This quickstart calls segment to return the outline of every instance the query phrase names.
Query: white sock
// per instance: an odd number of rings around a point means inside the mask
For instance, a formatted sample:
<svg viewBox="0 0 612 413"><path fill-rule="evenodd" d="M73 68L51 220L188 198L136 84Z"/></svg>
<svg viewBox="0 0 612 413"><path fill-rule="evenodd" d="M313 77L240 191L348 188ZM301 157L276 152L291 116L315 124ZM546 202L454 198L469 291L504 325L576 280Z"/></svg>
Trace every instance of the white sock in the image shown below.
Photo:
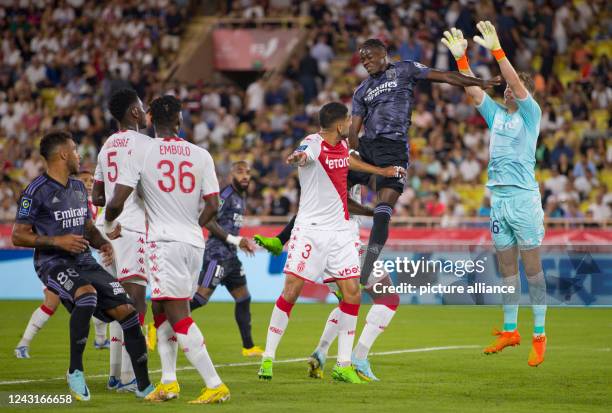
<svg viewBox="0 0 612 413"><path fill-rule="evenodd" d="M38 332L46 323L53 313L52 311L43 305L42 305L33 312L24 332L22 337L17 346L18 347L29 346L31 342L34 337Z"/></svg>
<svg viewBox="0 0 612 413"><path fill-rule="evenodd" d="M119 378L121 374L122 345L123 339L123 331L120 325L117 321L111 322L109 327L110 335L110 371L109 376Z"/></svg>
<svg viewBox="0 0 612 413"><path fill-rule="evenodd" d="M177 337L169 322L166 319L157 329L157 343L159 356L160 356L162 372L161 382L167 384L177 380L176 371L176 365L178 345Z"/></svg>
<svg viewBox="0 0 612 413"><path fill-rule="evenodd" d="M281 296L280 296L276 303L272 313L267 334L266 345L263 357L275 359L276 350L281 340L289 321L290 314L293 304L289 303Z"/></svg>
<svg viewBox="0 0 612 413"><path fill-rule="evenodd" d="M222 384L222 382L216 371L206 348L204 338L200 330L189 316L175 324L174 328L179 344L187 358L200 374L204 381L207 388L215 388Z"/></svg>
<svg viewBox="0 0 612 413"><path fill-rule="evenodd" d="M107 323L96 318L97 317L92 317L95 329L95 341L100 344L104 343L106 339L106 330Z"/></svg>
<svg viewBox="0 0 612 413"><path fill-rule="evenodd" d="M328 317L322 334L318 345L315 351L317 351L327 356L330 346L336 338L338 334L338 326L340 314L340 311L338 307L335 307L331 312Z"/></svg>
<svg viewBox="0 0 612 413"><path fill-rule="evenodd" d="M377 338L389 324L396 312L385 305L373 304L366 317L366 323L353 353L355 358L361 360L367 359L370 349Z"/></svg>
<svg viewBox="0 0 612 413"><path fill-rule="evenodd" d="M125 384L129 383L135 379L135 375L133 369L132 363L129 354L126 349L123 343L121 354L121 372L120 377L121 383Z"/></svg>
<svg viewBox="0 0 612 413"><path fill-rule="evenodd" d="M359 304L351 304L343 302L340 302L339 308L340 314L338 325L338 351L337 364L343 367L351 364L351 356L354 340L358 316Z"/></svg>

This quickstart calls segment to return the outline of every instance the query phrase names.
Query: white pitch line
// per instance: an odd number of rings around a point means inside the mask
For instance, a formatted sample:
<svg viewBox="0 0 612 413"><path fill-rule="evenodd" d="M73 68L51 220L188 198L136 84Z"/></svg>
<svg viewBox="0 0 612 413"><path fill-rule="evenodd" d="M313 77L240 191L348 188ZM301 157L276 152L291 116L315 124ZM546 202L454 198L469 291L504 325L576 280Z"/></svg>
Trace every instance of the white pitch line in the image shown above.
<svg viewBox="0 0 612 413"><path fill-rule="evenodd" d="M453 346L448 346L430 347L407 349L379 352L373 352L369 354L372 356L379 356L394 355L408 353L413 353L439 351L470 349L478 348L481 346L475 345L455 345ZM7 385L22 384L53 381L66 380L65 376L63 377L59 377L44 379L18 380L0 381L0 385ZM215 368L254 366L259 366L261 362L257 361L258 362L249 362L227 363L216 364ZM308 360L308 358L293 358L291 359L275 360L274 364L287 363L304 362ZM96 375L87 375L86 378L103 378L109 376L105 374L100 374ZM186 367L177 368L177 371L194 370L196 369L193 367L190 366ZM162 370L154 370L148 372L150 373L158 373ZM331 359L338 357L334 355L327 357Z"/></svg>

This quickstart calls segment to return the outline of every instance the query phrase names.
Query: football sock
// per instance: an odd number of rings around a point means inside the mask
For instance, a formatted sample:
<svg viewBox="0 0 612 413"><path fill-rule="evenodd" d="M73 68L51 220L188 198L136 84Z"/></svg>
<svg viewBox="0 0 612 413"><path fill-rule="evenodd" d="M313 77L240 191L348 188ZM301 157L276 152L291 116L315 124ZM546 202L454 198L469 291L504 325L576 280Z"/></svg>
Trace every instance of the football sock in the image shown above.
<svg viewBox="0 0 612 413"><path fill-rule="evenodd" d="M281 294L277 300L272 313L268 330L265 350L262 357L268 357L274 359L275 357L276 350L281 340L289 321L290 314L294 304L287 302Z"/></svg>
<svg viewBox="0 0 612 413"><path fill-rule="evenodd" d="M45 324L48 320L54 313L55 311L50 309L43 304L33 312L24 332L22 337L17 346L17 347L28 346L34 337L38 332Z"/></svg>
<svg viewBox="0 0 612 413"><path fill-rule="evenodd" d="M208 299L196 292L193 297L190 301L190 310L192 311L203 306L207 304L208 300Z"/></svg>
<svg viewBox="0 0 612 413"><path fill-rule="evenodd" d="M155 326L157 330L158 352L160 357L162 373L161 382L167 384L177 380L176 373L176 365L178 345L178 340L176 335L170 324L166 319L165 314L155 315L154 318Z"/></svg>
<svg viewBox="0 0 612 413"><path fill-rule="evenodd" d="M97 295L94 293L86 293L75 299L75 305L72 311L70 321L70 362L69 373L71 374L76 370L84 371L83 366L83 355L86 345L89 333L90 325L90 320L94 312L97 305Z"/></svg>
<svg viewBox="0 0 612 413"><path fill-rule="evenodd" d="M367 249L362 268L361 277L360 281L362 285L366 285L368 279L373 269L374 263L378 258L388 238L388 234L389 224L392 212L392 206L386 203L380 203L374 208L373 225L371 231Z"/></svg>
<svg viewBox="0 0 612 413"><path fill-rule="evenodd" d="M93 321L95 330L95 341L98 343L103 344L106 340L106 327L107 323L104 322L95 317L93 317Z"/></svg>
<svg viewBox="0 0 612 413"><path fill-rule="evenodd" d="M251 297L252 296L248 295L235 301L235 319L239 329L242 340L243 346L245 348L252 348L254 345L252 338L251 331L251 314L250 309Z"/></svg>
<svg viewBox="0 0 612 413"><path fill-rule="evenodd" d="M173 327L178 339L178 342L187 358L200 374L204 381L207 388L212 389L218 387L222 382L216 371L206 348L204 338L200 330L190 317L186 317L176 323Z"/></svg>
<svg viewBox="0 0 612 413"><path fill-rule="evenodd" d="M318 345L315 350L327 356L330 346L333 342L338 334L338 326L340 315L340 309L336 306L330 313L328 317L322 334Z"/></svg>
<svg viewBox="0 0 612 413"><path fill-rule="evenodd" d="M338 353L337 362L338 366L345 367L351 365L351 355L354 341L356 325L357 325L358 313L360 305L358 304L351 304L341 301L339 305L340 315L338 322Z"/></svg>
<svg viewBox="0 0 612 413"><path fill-rule="evenodd" d="M134 312L120 321L123 332L125 349L129 355L139 390L144 390L151 384L149 379L148 370L148 359L146 341L141 328L138 313Z"/></svg>
<svg viewBox="0 0 612 413"><path fill-rule="evenodd" d="M519 305L521 293L521 285L520 274L518 273L509 277L502 277L502 282L504 287L514 287L514 292L503 294L502 296L504 319L503 331L509 332L517 329L517 324Z"/></svg>
<svg viewBox="0 0 612 413"><path fill-rule="evenodd" d="M125 338L122 342L121 353L121 367L120 380L122 384L127 384L131 382L135 378L135 374L129 354L127 351Z"/></svg>
<svg viewBox="0 0 612 413"><path fill-rule="evenodd" d="M367 359L370 349L377 338L386 328L395 314L397 306L394 309L387 305L373 304L366 317L366 323L353 352L353 356L357 359L362 360Z"/></svg>
<svg viewBox="0 0 612 413"><path fill-rule="evenodd" d="M109 376L119 378L121 374L122 360L123 338L123 332L120 324L116 321L111 322L109 327L110 337L110 371Z"/></svg>
<svg viewBox="0 0 612 413"><path fill-rule="evenodd" d="M282 245L284 245L289 241L295 222L297 215L293 217L283 229L276 237L281 241Z"/></svg>
<svg viewBox="0 0 612 413"><path fill-rule="evenodd" d="M532 306L534 318L534 335L545 334L545 321L547 308L546 303L546 284L543 272L541 270L539 273L533 276L529 276L527 277L530 299Z"/></svg>

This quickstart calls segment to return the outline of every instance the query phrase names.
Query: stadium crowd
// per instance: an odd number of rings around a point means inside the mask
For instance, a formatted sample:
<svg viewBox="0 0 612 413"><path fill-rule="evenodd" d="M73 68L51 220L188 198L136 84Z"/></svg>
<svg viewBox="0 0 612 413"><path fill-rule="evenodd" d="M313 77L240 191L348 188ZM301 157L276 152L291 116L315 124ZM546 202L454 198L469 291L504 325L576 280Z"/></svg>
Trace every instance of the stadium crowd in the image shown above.
<svg viewBox="0 0 612 413"><path fill-rule="evenodd" d="M371 36L385 41L393 58L414 60L438 69L457 70L451 55L439 41L445 29L456 26L471 40L477 20L488 19L495 23L507 55L518 69L533 73L543 115L537 153L537 177L541 185L545 213L551 217L612 219L612 145L610 141L611 73L609 60L611 27L605 1L505 1L477 2L469 1L321 0L307 1L279 0L228 0L224 5L229 14L247 18L300 14L312 18L307 53L293 57L285 70L254 81L245 90L233 85L164 83L161 74L180 48L180 37L188 22L187 2L161 0L96 2L89 0L59 0L51 7L43 1L0 1L0 207L0 221L14 219L17 199L24 185L40 173L43 163L36 147L43 132L53 128L68 128L78 141L83 168L93 170L99 146L115 127L105 106L112 91L132 86L146 103L162 93L174 93L184 101L184 137L211 150L220 178L227 177L232 162L241 158L250 161L255 175L248 202L249 214L283 216L296 212L299 191L294 170L283 161L303 135L317 130L315 114L325 101L340 100L350 105L353 90L367 75L356 54L359 44ZM418 89L410 134L411 169L396 216L442 217L442 225L453 226L463 216L489 216L488 196L485 187L489 132L463 90L422 82ZM486 51L470 41L469 59L476 75L487 78L495 75L496 66ZM503 89L493 91L499 98ZM366 192L366 202L374 194Z"/></svg>

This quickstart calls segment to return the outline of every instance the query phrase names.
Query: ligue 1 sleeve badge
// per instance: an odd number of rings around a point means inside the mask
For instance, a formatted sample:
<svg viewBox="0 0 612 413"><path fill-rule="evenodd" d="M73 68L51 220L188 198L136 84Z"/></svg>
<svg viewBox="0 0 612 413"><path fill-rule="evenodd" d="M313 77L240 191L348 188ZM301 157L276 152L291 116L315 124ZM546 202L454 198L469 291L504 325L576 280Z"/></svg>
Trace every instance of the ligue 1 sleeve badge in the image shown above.
<svg viewBox="0 0 612 413"><path fill-rule="evenodd" d="M21 200L19 209L18 214L21 217L25 217L30 215L30 212L32 203L32 199L24 196Z"/></svg>

